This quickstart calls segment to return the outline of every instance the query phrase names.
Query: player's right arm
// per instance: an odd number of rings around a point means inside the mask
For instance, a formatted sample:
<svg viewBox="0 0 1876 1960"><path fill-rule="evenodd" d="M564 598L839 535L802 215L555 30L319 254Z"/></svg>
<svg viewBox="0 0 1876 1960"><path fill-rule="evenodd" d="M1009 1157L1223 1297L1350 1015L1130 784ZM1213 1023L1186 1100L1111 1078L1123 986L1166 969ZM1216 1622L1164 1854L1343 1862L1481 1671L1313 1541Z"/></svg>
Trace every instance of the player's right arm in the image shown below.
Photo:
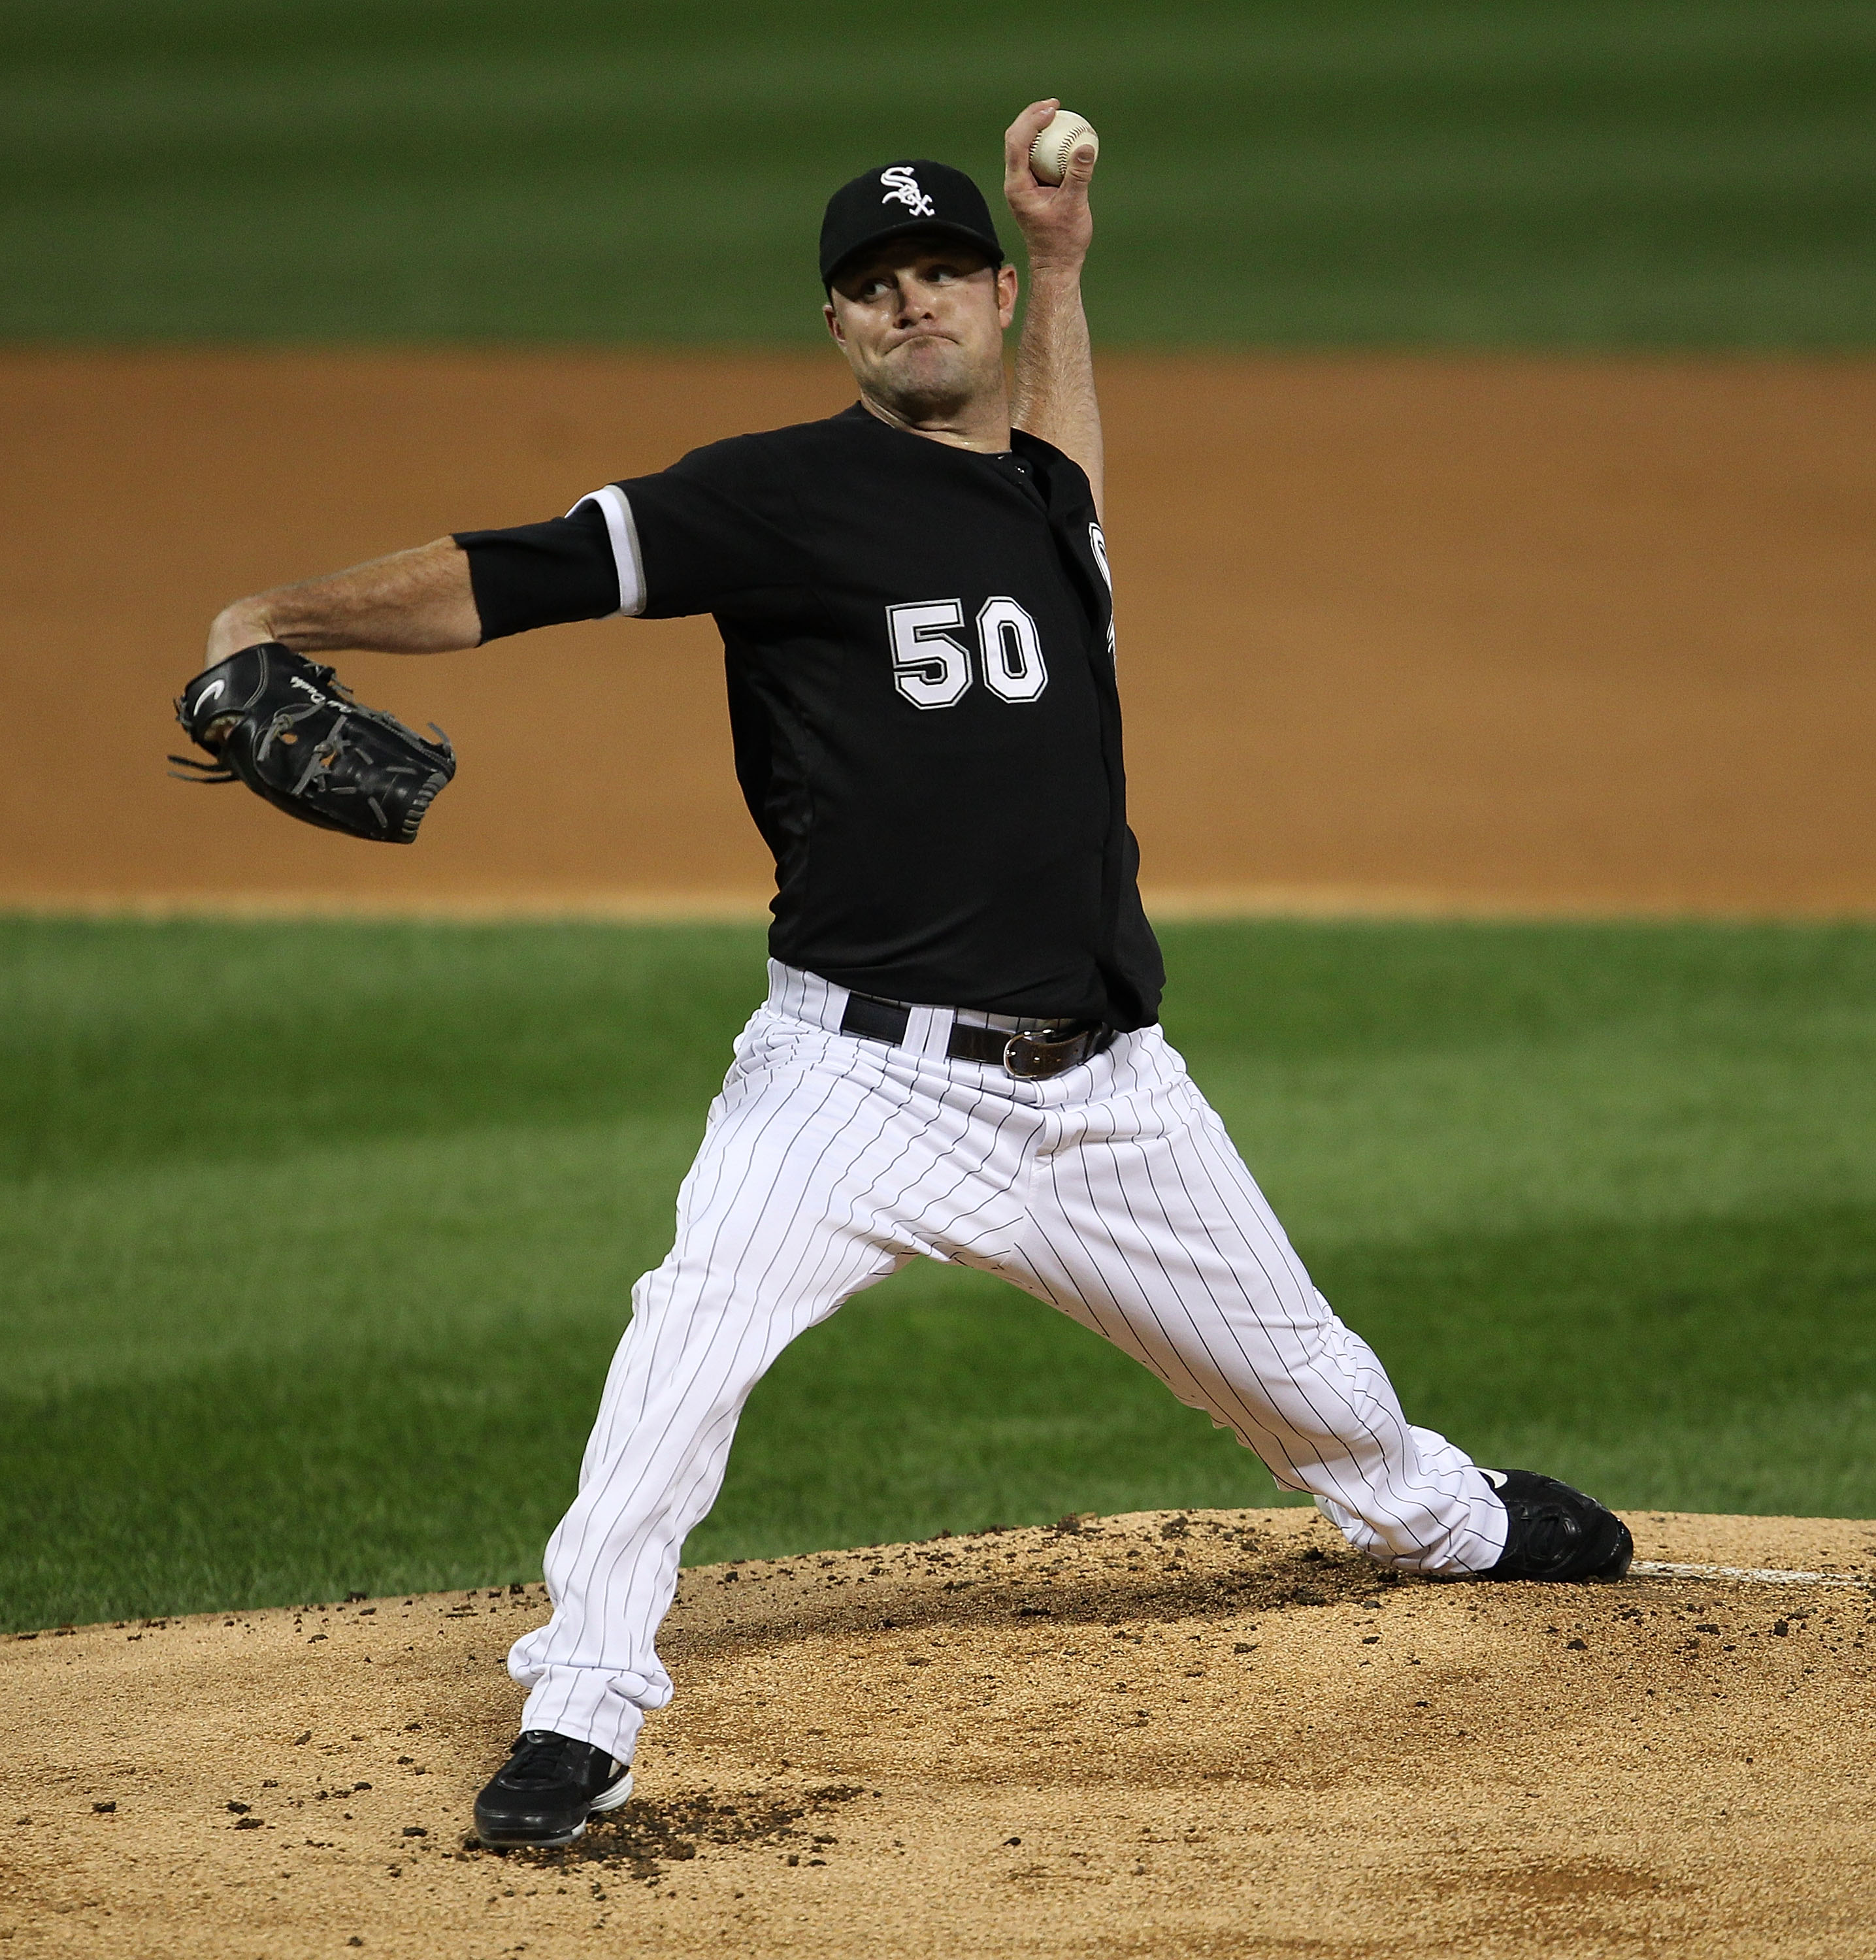
<svg viewBox="0 0 1876 1960"><path fill-rule="evenodd" d="M483 637L467 554L454 538L446 538L338 572L250 596L223 609L210 629L205 664L212 665L244 648L274 641L307 655L350 649L411 654L447 651L477 645Z"/></svg>
<svg viewBox="0 0 1876 1960"><path fill-rule="evenodd" d="M1098 516L1104 506L1104 447L1088 329L1081 296L1081 269L1093 237L1088 192L1094 161L1090 151L1077 151L1059 186L1045 186L1034 174L1029 148L1060 105L1052 98L1029 105L1005 133L1005 196L1028 248L1030 272L1024 323L1016 354L1011 417L1013 425L1049 442L1080 464L1088 478Z"/></svg>

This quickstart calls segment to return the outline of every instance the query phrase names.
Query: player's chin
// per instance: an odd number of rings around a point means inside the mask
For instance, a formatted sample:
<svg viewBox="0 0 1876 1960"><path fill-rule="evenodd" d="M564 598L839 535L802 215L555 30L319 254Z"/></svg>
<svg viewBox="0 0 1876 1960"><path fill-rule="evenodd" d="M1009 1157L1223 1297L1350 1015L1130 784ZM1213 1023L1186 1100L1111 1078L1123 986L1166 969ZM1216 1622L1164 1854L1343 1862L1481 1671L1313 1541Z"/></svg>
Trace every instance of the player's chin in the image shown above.
<svg viewBox="0 0 1876 1960"><path fill-rule="evenodd" d="M904 342L889 352L881 364L881 371L901 398L935 403L948 402L967 397L974 391L976 366L965 349L953 341L925 337Z"/></svg>

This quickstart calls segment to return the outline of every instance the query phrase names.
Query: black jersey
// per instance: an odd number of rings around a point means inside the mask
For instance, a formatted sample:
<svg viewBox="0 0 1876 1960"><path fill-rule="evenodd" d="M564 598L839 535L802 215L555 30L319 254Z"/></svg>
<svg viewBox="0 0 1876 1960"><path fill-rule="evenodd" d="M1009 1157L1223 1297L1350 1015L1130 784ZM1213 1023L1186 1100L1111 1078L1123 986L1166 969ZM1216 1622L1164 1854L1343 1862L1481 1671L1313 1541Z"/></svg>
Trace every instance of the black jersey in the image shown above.
<svg viewBox="0 0 1876 1960"><path fill-rule="evenodd" d="M1018 432L1011 452L986 456L893 429L858 406L831 419L709 445L659 473L609 486L549 523L462 534L486 639L578 618L712 613L724 638L737 775L750 810L777 861L771 950L776 958L855 991L922 1004L1101 1020L1126 1030L1155 1020L1164 972L1136 889L1137 849L1127 825L1106 552L1085 473L1052 445Z"/></svg>

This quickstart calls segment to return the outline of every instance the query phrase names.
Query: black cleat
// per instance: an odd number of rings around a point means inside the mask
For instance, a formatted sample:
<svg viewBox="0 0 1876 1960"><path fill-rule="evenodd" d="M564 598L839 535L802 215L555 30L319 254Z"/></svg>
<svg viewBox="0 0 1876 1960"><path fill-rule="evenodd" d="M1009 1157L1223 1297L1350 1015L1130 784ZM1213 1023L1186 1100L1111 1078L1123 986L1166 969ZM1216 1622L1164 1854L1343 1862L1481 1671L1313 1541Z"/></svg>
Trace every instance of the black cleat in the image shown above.
<svg viewBox="0 0 1876 1960"><path fill-rule="evenodd" d="M1626 1525L1596 1500L1558 1481L1532 1472L1481 1469L1505 1504L1511 1522L1505 1551L1495 1565L1478 1576L1485 1579L1556 1581L1619 1580L1626 1575L1634 1554L1632 1538Z"/></svg>
<svg viewBox="0 0 1876 1960"><path fill-rule="evenodd" d="M623 1806L631 1795L632 1782L629 1771L596 1746L546 1730L524 1731L513 1746L508 1761L479 1794L473 1812L476 1833L483 1844L494 1848L555 1847L572 1842L585 1831L589 1816Z"/></svg>

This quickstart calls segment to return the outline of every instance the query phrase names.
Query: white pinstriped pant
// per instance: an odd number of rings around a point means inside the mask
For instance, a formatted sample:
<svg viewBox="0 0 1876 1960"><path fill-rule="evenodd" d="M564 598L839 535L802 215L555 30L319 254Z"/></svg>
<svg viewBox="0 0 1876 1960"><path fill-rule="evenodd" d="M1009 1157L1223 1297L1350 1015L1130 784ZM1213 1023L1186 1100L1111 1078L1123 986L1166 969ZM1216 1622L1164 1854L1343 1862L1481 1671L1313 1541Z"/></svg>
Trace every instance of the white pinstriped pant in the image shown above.
<svg viewBox="0 0 1876 1960"><path fill-rule="evenodd" d="M655 1635L674 1594L682 1542L716 1498L744 1401L789 1341L919 1253L996 1273L1105 1337L1256 1451L1282 1488L1309 1493L1358 1548L1400 1570L1451 1575L1486 1570L1504 1549L1506 1514L1486 1478L1443 1437L1408 1425L1381 1363L1318 1293L1223 1128L1157 1028L1123 1036L1095 1060L1042 1083L944 1057L949 1011L915 1008L901 1046L841 1036L846 990L771 962L771 996L738 1038L734 1061L678 1201L676 1244L662 1265L639 1281L582 1464L578 1495L548 1544L544 1566L553 1616L511 1649L510 1672L530 1691L522 1725L583 1739L629 1761L644 1714L671 1698Z"/></svg>

